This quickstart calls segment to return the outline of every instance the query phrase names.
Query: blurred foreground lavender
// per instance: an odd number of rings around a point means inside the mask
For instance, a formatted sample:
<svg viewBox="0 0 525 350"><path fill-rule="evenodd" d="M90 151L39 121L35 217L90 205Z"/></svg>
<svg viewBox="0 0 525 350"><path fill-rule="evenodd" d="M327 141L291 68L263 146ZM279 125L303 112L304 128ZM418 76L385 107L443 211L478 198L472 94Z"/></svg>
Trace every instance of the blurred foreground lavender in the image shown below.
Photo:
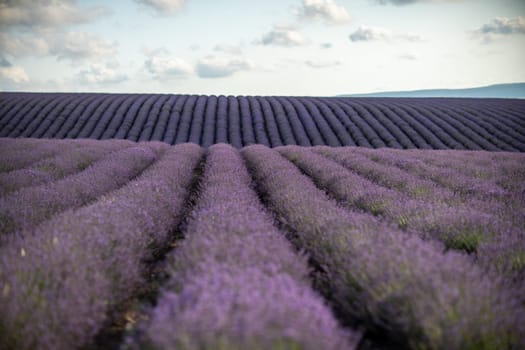
<svg viewBox="0 0 525 350"><path fill-rule="evenodd" d="M116 326L121 348L184 349L352 349L360 342L391 348L426 349L520 349L525 347L525 154L517 153L475 151L405 150L284 146L274 149L258 145L238 150L228 145L213 145L206 150L194 144L169 145L157 142L9 139L0 140L0 349L80 349L94 346L115 348L98 336ZM272 129L281 123L282 109L327 107L316 102L290 99L278 104L272 99L251 101L259 114L274 108L276 115ZM154 283L161 283L159 292L145 300L137 299ZM247 101L240 99L238 118L246 118ZM349 106L331 101L334 114ZM256 134L245 133L244 138L263 137L262 128ZM188 134L196 131L180 121ZM158 270L168 278L156 281ZM75 133L94 127L89 122ZM320 145L321 134L310 139ZM189 111L182 111L182 120L187 120ZM224 100L217 101L223 114ZM409 141L398 138L400 145ZM225 139L225 129L218 134Z"/></svg>

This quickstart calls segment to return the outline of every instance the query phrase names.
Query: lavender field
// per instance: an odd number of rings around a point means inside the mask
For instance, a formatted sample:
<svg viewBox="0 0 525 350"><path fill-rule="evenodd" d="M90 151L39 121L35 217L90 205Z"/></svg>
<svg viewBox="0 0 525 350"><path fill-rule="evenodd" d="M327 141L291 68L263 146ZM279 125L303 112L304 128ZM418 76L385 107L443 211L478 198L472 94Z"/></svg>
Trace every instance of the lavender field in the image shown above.
<svg viewBox="0 0 525 350"><path fill-rule="evenodd" d="M161 141L172 145L190 142L206 147L218 143L228 143L239 149L254 144L276 147L287 145L312 146L355 146L372 148L485 150L492 151L525 151L525 101L516 99L420 98L370 98L251 96L144 94L50 93L22 93L0 92L0 137L123 139L134 141Z"/></svg>
<svg viewBox="0 0 525 350"><path fill-rule="evenodd" d="M0 349L435 349L521 349L525 347L525 153L516 152L342 147L289 145L271 148L261 143L249 146L211 142L204 147L192 142L136 142L124 140L17 138L0 138ZM493 126L523 124L523 118L512 121L501 117ZM509 135L507 146L520 139ZM512 127L517 136L521 129Z"/></svg>

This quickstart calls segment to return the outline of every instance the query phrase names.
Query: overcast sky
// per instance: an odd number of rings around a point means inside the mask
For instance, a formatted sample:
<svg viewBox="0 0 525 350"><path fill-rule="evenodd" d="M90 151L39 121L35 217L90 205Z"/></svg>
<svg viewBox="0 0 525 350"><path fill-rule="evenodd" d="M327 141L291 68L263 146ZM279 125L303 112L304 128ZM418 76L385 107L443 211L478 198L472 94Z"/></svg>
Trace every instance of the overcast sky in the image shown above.
<svg viewBox="0 0 525 350"><path fill-rule="evenodd" d="M147 92L240 95L331 95L389 90L436 88L457 88L525 81L525 0L114 0L110 1L38 0L0 0L0 90L53 91Z"/></svg>

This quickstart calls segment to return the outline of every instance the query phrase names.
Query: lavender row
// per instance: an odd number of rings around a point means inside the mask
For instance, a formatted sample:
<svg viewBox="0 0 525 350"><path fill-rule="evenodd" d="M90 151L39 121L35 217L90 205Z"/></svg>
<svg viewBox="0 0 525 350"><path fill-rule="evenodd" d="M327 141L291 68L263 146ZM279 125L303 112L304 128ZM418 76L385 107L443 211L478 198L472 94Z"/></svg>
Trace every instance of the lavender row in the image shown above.
<svg viewBox="0 0 525 350"><path fill-rule="evenodd" d="M467 197L474 196L482 199L491 198L498 199L503 199L509 194L494 181L477 177L470 177L458 172L458 168L464 167L468 160L464 158L454 161L454 155L447 156L447 161L437 165L426 164L404 154L397 152L392 152L379 150L375 152L371 152L361 149L354 151L359 154L364 155L373 160L382 164L396 167L416 175L419 177L433 181L444 187L448 188L457 194ZM444 157L436 157L439 159Z"/></svg>
<svg viewBox="0 0 525 350"><path fill-rule="evenodd" d="M437 149L464 149L498 151L525 151L525 133L523 117L525 106L520 100L480 100L482 107L467 100L441 99L389 99L235 96L223 96L138 94L69 94L3 93L0 97L0 137L86 138L101 139L115 138L136 141L160 141L172 144L191 142L206 147L216 143L228 143L237 148L257 143L272 147L287 145L309 146L313 145L379 147Z"/></svg>
<svg viewBox="0 0 525 350"><path fill-rule="evenodd" d="M186 239L169 255L167 268L171 276L166 283L155 307L149 310L146 322L141 325L134 338L130 337L127 342L128 348L191 349L350 349L352 340L358 340L339 328L329 309L309 287L307 263L304 256L297 256L282 234L273 226L271 216L266 213L251 185L251 179L238 152L230 146L214 145L208 151L200 192L184 233Z"/></svg>
<svg viewBox="0 0 525 350"><path fill-rule="evenodd" d="M119 150L130 146L132 144L127 141L116 141L107 142L93 141L93 146L82 145L82 147L70 149L66 147L65 151L51 158L47 158L37 162L28 167L0 174L0 196L4 196L8 193L13 192L23 187L35 186L54 181L69 175L82 171L96 161L110 152Z"/></svg>
<svg viewBox="0 0 525 350"><path fill-rule="evenodd" d="M406 348L444 349L491 348L509 349L524 344L523 333L523 316L521 301L506 288L504 280L486 274L463 255L451 252L444 253L441 246L383 225L371 216L345 210L332 201L295 167L278 154L260 146L250 146L241 151L247 161L264 196L282 223L288 225L297 235L297 246L306 250L328 275L326 291L345 320L361 320L369 332L385 335L390 342Z"/></svg>
<svg viewBox="0 0 525 350"><path fill-rule="evenodd" d="M51 183L33 187L23 188L0 199L0 236L13 232L30 229L51 216L67 209L79 207L92 201L104 194L120 187L138 175L147 167L155 161L158 155L146 145L133 147L112 153L93 164L81 172Z"/></svg>
<svg viewBox="0 0 525 350"><path fill-rule="evenodd" d="M516 226L524 227L525 221L525 215L513 215L508 206L518 207L523 204L519 191L509 191L503 188L496 183L472 180L463 177L454 171L438 170L426 177L420 177L412 168L410 172L402 169L413 165L418 162L410 157L403 157L397 162L383 155L381 151L371 153L361 149L350 150L341 148L337 149L319 148L314 151L324 155L377 184L397 191L410 198L436 204L442 202L455 207L472 208L479 212L500 220L509 220L514 222ZM444 187L438 183L450 183L455 184L450 188ZM448 178L440 179L439 173L445 173ZM513 182L520 183L519 176L515 176ZM447 157L449 153L440 153ZM369 155L364 157L362 153Z"/></svg>
<svg viewBox="0 0 525 350"><path fill-rule="evenodd" d="M153 249L167 244L171 232L182 220L183 209L193 177L193 171L201 158L202 150L195 145L181 145L172 148L138 178L116 191L104 196L91 205L63 213L42 224L23 237L18 237L0 250L0 315L0 340L5 347L13 349L73 349L89 346L104 325L109 313L142 289L146 281L144 261L152 260Z"/></svg>
<svg viewBox="0 0 525 350"><path fill-rule="evenodd" d="M57 140L54 142L49 142L48 140L26 139L20 143L18 139L10 139L2 138L2 148L0 148L0 172L7 172L27 167L34 163L43 159L44 158L50 158L64 152L69 148L79 147L80 145L77 140Z"/></svg>
<svg viewBox="0 0 525 350"><path fill-rule="evenodd" d="M446 249L454 249L472 253L482 266L490 270L497 270L499 274L512 278L517 274L525 274L525 263L515 259L525 252L522 229L510 225L508 221L464 206L451 206L445 203L436 203L410 199L395 191L378 185L354 173L337 163L307 149L289 146L277 149L316 182L318 186L325 190L342 204L352 210L363 210L377 216L402 229L418 235L425 239L436 239L444 243ZM511 210L507 215L514 215Z"/></svg>

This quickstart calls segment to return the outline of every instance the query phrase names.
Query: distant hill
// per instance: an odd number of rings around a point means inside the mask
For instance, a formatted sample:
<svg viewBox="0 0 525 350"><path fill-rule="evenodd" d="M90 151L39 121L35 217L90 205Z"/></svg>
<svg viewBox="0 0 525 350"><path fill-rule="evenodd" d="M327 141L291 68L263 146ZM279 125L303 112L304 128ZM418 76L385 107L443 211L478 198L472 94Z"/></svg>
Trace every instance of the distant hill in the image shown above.
<svg viewBox="0 0 525 350"><path fill-rule="evenodd" d="M525 99L525 83L513 83L509 84L500 84L481 87L462 89L432 89L424 90L402 91L378 92L372 93L339 95L342 97L445 97L452 98L456 97L463 98L512 98Z"/></svg>

